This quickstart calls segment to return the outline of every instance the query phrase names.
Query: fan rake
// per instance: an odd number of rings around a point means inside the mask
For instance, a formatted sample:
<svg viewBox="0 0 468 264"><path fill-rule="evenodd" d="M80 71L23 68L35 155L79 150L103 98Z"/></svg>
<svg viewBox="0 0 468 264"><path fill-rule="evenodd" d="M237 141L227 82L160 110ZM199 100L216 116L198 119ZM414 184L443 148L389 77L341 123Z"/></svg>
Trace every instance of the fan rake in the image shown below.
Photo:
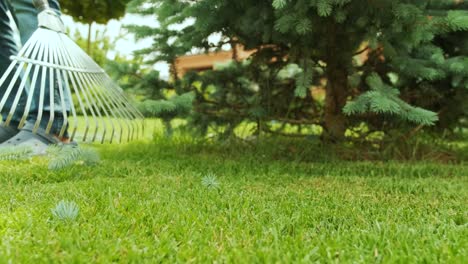
<svg viewBox="0 0 468 264"><path fill-rule="evenodd" d="M62 137L68 130L70 134L70 141L80 137L82 141L121 142L139 138L144 132L144 117L132 104L124 94L122 89L116 85L106 73L76 44L66 35L64 26L60 18L49 6L46 0L33 0L34 4L39 11L39 27L15 57L10 57L12 61L7 70L0 79L0 89L5 92L0 101L0 112L8 113L3 124L9 126L14 116L21 116L18 128L22 128L27 121L34 123L33 133L37 132L44 116L49 119L44 133L49 134L57 116L63 116L63 123L58 137ZM37 118L31 121L31 108L35 104Z"/></svg>

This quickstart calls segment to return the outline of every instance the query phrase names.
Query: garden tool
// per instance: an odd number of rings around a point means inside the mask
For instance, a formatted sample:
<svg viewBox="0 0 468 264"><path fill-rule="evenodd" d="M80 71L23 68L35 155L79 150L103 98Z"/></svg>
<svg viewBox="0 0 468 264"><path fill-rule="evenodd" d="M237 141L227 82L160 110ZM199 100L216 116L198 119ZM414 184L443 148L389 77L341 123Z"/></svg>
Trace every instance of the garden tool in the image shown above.
<svg viewBox="0 0 468 264"><path fill-rule="evenodd" d="M48 116L48 122L44 133L49 134L55 118L63 115L63 123L58 137L62 137L68 130L70 134L70 141L80 137L82 141L99 141L103 144L108 138L109 142L118 141L129 141L143 135L144 125L143 115L136 109L125 95L122 89L116 85L106 73L76 44L65 34L65 27L59 15L50 8L47 0L32 0L39 12L38 17L39 27L16 56L9 57L12 61L7 70L0 79L0 88L6 91L0 101L0 113L8 102L12 102L7 116L3 117L5 126L9 126L14 116L20 116L19 129L23 128L30 118L32 105L37 104L36 118L31 132L36 133L43 117Z"/></svg>

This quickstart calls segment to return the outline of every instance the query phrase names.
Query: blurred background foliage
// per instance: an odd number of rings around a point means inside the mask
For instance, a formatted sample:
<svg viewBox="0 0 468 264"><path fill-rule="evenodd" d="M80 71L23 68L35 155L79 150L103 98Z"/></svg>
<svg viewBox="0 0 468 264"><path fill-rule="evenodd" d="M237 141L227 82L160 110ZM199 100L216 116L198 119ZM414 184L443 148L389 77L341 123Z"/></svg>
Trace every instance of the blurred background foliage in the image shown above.
<svg viewBox="0 0 468 264"><path fill-rule="evenodd" d="M93 50L92 55L137 103L145 116L161 118L166 128L166 135L171 136L174 129L172 124L175 119L185 120L180 127L195 134L225 139L239 136L238 129L249 130L241 136L249 138L265 135L279 135L293 137L317 138L323 142L332 143L347 141L372 143L406 139L426 133L436 137L453 138L461 136L468 123L468 3L461 1L382 1L373 4L366 1L334 0L303 1L295 0L256 1L252 0L233 1L221 0L186 1L162 0L135 0L107 6L115 11L106 13L107 20L101 20L72 11L77 8L76 4L63 4L69 13L80 21L104 23L110 18L123 16L122 7L128 2L126 12L150 17L158 22L158 27L143 25L127 25L126 29L138 39L150 39L152 45L137 52L130 58L118 55L113 59L107 60L107 54L115 40L106 39L105 32L97 32L93 42L75 33L78 43ZM214 53L228 49L235 50L239 48L255 51L246 59L240 59L234 51L231 61L203 71L178 72L176 65L178 58L190 54ZM162 61L171 65L171 78L163 79L153 65ZM215 35L220 41L211 41Z"/></svg>

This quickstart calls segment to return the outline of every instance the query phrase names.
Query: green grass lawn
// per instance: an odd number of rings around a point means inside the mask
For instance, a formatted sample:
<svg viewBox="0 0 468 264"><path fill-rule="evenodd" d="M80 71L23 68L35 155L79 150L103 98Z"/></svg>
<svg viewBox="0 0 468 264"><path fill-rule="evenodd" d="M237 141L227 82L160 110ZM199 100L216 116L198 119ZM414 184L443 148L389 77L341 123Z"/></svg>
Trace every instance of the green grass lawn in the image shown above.
<svg viewBox="0 0 468 264"><path fill-rule="evenodd" d="M0 162L0 263L89 263L94 262L151 263L166 262L225 263L278 263L343 262L362 263L383 262L468 263L468 166L461 164L350 162L326 161L313 149L297 152L298 145L268 142L261 146L240 143L220 144L181 138L173 141L162 138L151 142L147 141L121 145L96 147L101 154L101 163L94 167L75 166L59 171L50 171L42 158L21 162ZM54 216L51 211L60 200L74 201L79 207L79 215L75 220L64 221Z"/></svg>

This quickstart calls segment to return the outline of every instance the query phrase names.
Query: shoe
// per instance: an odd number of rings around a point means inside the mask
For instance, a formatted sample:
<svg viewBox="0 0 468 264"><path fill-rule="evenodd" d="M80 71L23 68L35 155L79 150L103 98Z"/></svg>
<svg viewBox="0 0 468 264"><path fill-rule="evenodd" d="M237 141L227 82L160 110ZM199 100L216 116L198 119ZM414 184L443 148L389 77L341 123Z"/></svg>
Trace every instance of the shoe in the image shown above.
<svg viewBox="0 0 468 264"><path fill-rule="evenodd" d="M13 127L8 126L0 125L0 143L2 143L8 140L13 137L20 132L19 131L19 130Z"/></svg>
<svg viewBox="0 0 468 264"><path fill-rule="evenodd" d="M19 147L30 148L32 152L32 155L43 155L47 154L47 148L51 145L59 145L63 144L61 140L57 137L50 134L46 134L44 129L39 128L36 133L32 133L34 125L32 124L26 124L24 128L19 131L18 133L1 144L0 143L0 148L6 148Z"/></svg>

